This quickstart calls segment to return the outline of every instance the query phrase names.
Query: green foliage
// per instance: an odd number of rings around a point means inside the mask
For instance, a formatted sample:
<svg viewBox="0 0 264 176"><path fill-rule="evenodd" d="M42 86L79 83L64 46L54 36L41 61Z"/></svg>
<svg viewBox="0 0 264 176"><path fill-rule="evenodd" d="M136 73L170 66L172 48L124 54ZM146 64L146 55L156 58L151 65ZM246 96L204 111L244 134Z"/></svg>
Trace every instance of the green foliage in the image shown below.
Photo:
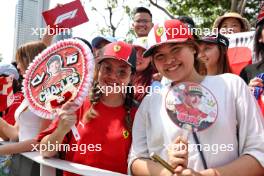
<svg viewBox="0 0 264 176"><path fill-rule="evenodd" d="M242 15L249 20L251 24L251 26L255 26L256 19L259 11L259 1L257 0L247 0L247 3L245 11L247 12Z"/></svg>
<svg viewBox="0 0 264 176"><path fill-rule="evenodd" d="M211 28L215 19L219 16L223 15L226 12L230 11L231 7L231 0L201 0L197 1L189 0L165 0L167 1L169 5L168 4L167 10L176 17L181 16L183 15L192 17L198 26L203 28L204 27ZM246 8L243 14L248 20L252 22L255 20L257 12L258 12L258 1L254 0L247 0Z"/></svg>

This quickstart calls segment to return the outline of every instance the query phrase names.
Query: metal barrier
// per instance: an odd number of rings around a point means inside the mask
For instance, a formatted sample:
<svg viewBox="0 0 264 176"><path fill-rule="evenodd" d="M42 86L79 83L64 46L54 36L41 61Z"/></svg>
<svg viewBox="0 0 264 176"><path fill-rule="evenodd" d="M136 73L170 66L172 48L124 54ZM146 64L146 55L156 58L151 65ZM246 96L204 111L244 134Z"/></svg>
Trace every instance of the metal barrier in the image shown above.
<svg viewBox="0 0 264 176"><path fill-rule="evenodd" d="M43 176L56 176L56 168L62 170L71 172L77 174L87 176L124 176L126 175L122 174L105 170L92 167L85 165L74 163L67 161L59 159L53 158L49 158L47 159L42 157L39 152L25 152L27 153L22 153L22 155L40 164L40 175Z"/></svg>
<svg viewBox="0 0 264 176"><path fill-rule="evenodd" d="M43 156L41 156L39 152L25 152L27 153L22 153L20 154L40 164L40 176L56 176L56 169L58 169L70 172L81 175L88 176L126 176L123 174L119 173L101 169L80 164L71 162L68 161L55 158L43 158ZM16 143L14 142L0 141L0 144L4 145L7 144Z"/></svg>

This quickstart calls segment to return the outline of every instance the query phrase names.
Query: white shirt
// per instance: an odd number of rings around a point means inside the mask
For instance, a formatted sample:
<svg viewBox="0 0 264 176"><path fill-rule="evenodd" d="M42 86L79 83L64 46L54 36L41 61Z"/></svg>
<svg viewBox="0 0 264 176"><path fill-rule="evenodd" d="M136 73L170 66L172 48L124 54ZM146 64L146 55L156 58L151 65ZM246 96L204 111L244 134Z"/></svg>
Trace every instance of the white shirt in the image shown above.
<svg viewBox="0 0 264 176"><path fill-rule="evenodd" d="M18 137L19 137L19 141L22 141L35 138L39 133L40 128L42 120L42 119L35 114L28 108L28 104L27 101L23 100L23 101L21 104L17 109L15 113L15 119L19 126Z"/></svg>
<svg viewBox="0 0 264 176"><path fill-rule="evenodd" d="M248 154L254 157L264 166L264 128L262 115L254 98L249 91L247 86L241 78L232 74L225 74L216 76L206 76L201 84L211 91L215 97L218 104L218 116L214 124L209 128L203 131L197 133L200 142L203 146L203 151L208 168L222 166L229 163L244 154ZM167 150L165 146L171 145L177 136L183 135L183 130L174 124L169 117L165 108L165 96L168 90L165 88L161 94L153 94L144 98L136 114L133 126L132 144L129 159L129 168L133 160L140 157L148 157L153 151L164 159L168 161ZM199 171L204 169L198 150L189 150L189 158L188 167L193 169ZM189 144L196 144L191 133L188 139ZM239 140L237 140L237 126L239 130Z"/></svg>

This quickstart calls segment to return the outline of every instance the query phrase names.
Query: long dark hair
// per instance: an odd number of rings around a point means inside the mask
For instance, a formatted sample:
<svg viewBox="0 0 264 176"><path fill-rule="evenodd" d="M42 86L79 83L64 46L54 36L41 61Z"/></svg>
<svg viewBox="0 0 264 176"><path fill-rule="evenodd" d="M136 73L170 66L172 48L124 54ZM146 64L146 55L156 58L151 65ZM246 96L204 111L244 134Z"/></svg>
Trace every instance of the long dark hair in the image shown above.
<svg viewBox="0 0 264 176"><path fill-rule="evenodd" d="M99 113L94 109L95 105L99 103L101 96L103 95L101 91L100 90L98 81L98 75L100 67L100 64L96 64L93 86L92 86L89 97L90 97L90 101L91 105L89 109L84 115L84 116L88 121L88 122L97 117ZM126 90L125 100L124 103L124 107L126 111L126 114L124 120L125 125L127 129L131 132L132 130L132 123L131 110L134 105L134 93L132 88L132 90L128 88L132 85L130 83L129 85L125 87L130 90Z"/></svg>
<svg viewBox="0 0 264 176"><path fill-rule="evenodd" d="M227 53L228 48L222 45L218 45L218 48L220 52L220 55L218 59L218 67L217 74L229 73L232 71L230 71L231 69L230 68L229 61Z"/></svg>
<svg viewBox="0 0 264 176"><path fill-rule="evenodd" d="M218 48L220 55L217 62L218 66L217 68L217 72L216 74L230 73L231 71L229 63L229 61L227 53L228 48L222 45L215 44L213 44L218 46ZM199 74L203 75L207 75L207 69L205 65L202 61L198 60L200 61L196 61L196 69ZM207 44L206 42L205 44Z"/></svg>
<svg viewBox="0 0 264 176"><path fill-rule="evenodd" d="M145 88L145 89L149 86L151 85L153 73L154 73L154 69L151 63L149 63L148 67L144 70L140 72L136 72L133 80L132 81L132 85L136 87L139 86L141 86ZM147 92L142 93L136 92L134 96L136 101L138 101L139 104L147 94Z"/></svg>
<svg viewBox="0 0 264 176"><path fill-rule="evenodd" d="M259 42L259 40L262 35L262 31L264 27L264 23L261 24L257 26L254 38L254 49L256 60L262 62L263 64L264 60L264 43ZM263 40L262 42L264 42Z"/></svg>

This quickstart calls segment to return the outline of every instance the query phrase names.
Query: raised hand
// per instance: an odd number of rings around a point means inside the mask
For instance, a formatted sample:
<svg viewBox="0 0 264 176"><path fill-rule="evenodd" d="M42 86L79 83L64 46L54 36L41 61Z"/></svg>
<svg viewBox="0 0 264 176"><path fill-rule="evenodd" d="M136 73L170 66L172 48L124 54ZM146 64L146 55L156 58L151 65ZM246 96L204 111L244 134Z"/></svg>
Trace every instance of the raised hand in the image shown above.
<svg viewBox="0 0 264 176"><path fill-rule="evenodd" d="M188 143L187 139L181 136L178 136L175 140L173 144L168 148L168 152L169 162L174 169L175 167L175 170L174 170L176 174L179 173L180 173L185 169L187 168L188 162Z"/></svg>
<svg viewBox="0 0 264 176"><path fill-rule="evenodd" d="M76 121L77 121L77 117L75 112L78 107L75 103L71 102L69 102L62 106L62 108L56 110L57 115L60 117L60 121L57 129L66 134L67 133L70 131L72 126L75 125Z"/></svg>

